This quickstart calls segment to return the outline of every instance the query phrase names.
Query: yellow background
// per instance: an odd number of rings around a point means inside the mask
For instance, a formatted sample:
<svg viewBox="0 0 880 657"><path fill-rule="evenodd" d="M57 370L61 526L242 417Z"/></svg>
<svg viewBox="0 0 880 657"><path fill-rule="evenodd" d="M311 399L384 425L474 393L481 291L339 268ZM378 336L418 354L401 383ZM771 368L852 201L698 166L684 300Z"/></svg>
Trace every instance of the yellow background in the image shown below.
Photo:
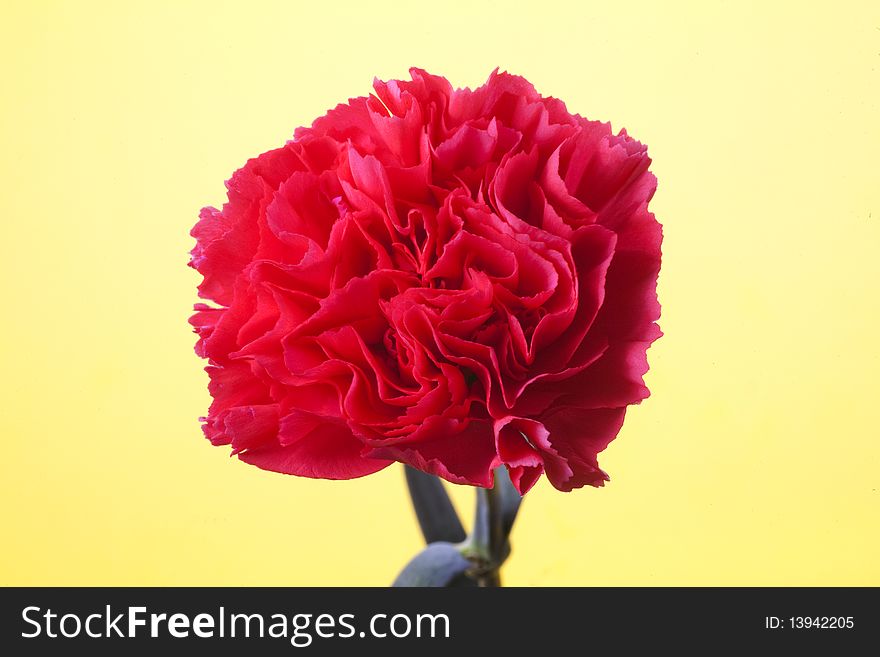
<svg viewBox="0 0 880 657"><path fill-rule="evenodd" d="M0 426L3 454L0 464L0 584L123 585L385 585L421 544L398 466L362 480L336 483L279 476L244 465L202 439L197 420L209 405L205 379L187 324L198 276L186 267L190 228L201 206L224 201L223 181L249 157L275 146L340 100L369 93L372 77L403 77L411 64L445 75L457 86L480 84L496 65L529 78L542 93L563 98L571 110L624 127L649 146L660 185L652 207L666 228L660 289L665 336L650 350L652 398L630 412L625 428L600 461L613 478L605 489L558 493L543 480L525 501L503 576L510 585L880 585L880 441L878 331L880 316L880 5L876 2L442 2L153 2L5 2L0 11L0 185L0 304ZM469 517L472 490L458 489L455 499Z"/></svg>

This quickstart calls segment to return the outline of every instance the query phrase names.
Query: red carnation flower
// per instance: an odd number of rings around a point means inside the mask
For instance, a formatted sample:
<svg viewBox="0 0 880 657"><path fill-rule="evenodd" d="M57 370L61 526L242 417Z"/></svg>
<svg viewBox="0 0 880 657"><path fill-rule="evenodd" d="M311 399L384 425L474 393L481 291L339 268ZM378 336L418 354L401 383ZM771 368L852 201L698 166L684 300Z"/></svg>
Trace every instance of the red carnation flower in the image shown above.
<svg viewBox="0 0 880 657"><path fill-rule="evenodd" d="M649 396L643 381L648 346L659 336L656 290L662 231L647 205L656 188L645 146L607 125L570 114L559 99L541 97L525 79L496 71L481 88L453 90L447 80L413 68L410 81L374 82L375 95L353 99L296 132L293 140L250 161L228 181L228 201L221 210L206 207L191 234L197 239L190 264L204 276L198 294L217 305L198 304L191 320L199 337L196 353L208 359L212 402L203 430L214 445L230 445L240 459L265 469L302 476L341 479L363 476L399 461L452 482L492 487L494 467L505 465L515 486L524 494L544 472L555 487L565 491L606 481L596 457L618 433L627 407Z"/></svg>

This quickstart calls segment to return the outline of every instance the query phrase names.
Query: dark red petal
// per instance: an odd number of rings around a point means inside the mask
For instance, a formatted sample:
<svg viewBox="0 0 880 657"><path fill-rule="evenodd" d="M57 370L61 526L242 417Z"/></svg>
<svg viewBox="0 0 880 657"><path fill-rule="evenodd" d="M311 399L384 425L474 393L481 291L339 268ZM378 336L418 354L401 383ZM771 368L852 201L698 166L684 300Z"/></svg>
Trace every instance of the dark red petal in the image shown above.
<svg viewBox="0 0 880 657"><path fill-rule="evenodd" d="M571 477L565 477L563 472L556 472L548 466L547 473L552 485L560 490L567 491L587 485L601 486L610 478L598 466L597 455L615 438L621 427L625 416L626 408L586 410L569 407L553 408L541 416L541 421L549 432L548 440L553 449L571 470Z"/></svg>
<svg viewBox="0 0 880 657"><path fill-rule="evenodd" d="M427 473L436 475L453 483L466 484L483 487L491 487L493 483L493 469L499 465L494 443L492 426L488 421L472 420L464 430L453 433L454 427L448 424L444 427L438 427L436 432L441 437L410 444L398 444L374 448L367 453L372 457L394 459L410 465ZM443 436L443 428L451 432Z"/></svg>
<svg viewBox="0 0 880 657"><path fill-rule="evenodd" d="M521 496L525 495L534 485L537 482L544 470L542 466L529 467L527 466L507 466L511 481Z"/></svg>
<svg viewBox="0 0 880 657"><path fill-rule="evenodd" d="M231 443L234 454L246 449L256 448L274 442L278 432L278 408L277 404L241 406L232 409L225 415L224 422L225 432Z"/></svg>
<svg viewBox="0 0 880 657"><path fill-rule="evenodd" d="M362 443L354 437L350 430L344 425L326 422L319 424L307 433L295 436L300 424L287 422L285 417L281 422L280 438L284 443L246 450L238 455L242 461L270 471L315 478L338 479L350 479L374 473L390 465L392 461L361 456Z"/></svg>

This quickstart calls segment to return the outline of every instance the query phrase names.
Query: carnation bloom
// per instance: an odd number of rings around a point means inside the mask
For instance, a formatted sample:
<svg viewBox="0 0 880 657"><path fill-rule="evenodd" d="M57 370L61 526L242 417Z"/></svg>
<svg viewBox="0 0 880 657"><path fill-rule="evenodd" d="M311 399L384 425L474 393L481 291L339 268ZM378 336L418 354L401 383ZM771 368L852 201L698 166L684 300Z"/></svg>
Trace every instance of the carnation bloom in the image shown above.
<svg viewBox="0 0 880 657"><path fill-rule="evenodd" d="M191 321L198 335L197 354L208 359L212 402L203 429L213 445L229 445L241 460L268 470L310 477L345 479L373 473L397 460L452 482L490 487L495 467L504 464L520 493L528 490L544 472L558 490L602 484L607 478L596 457L618 433L627 407L649 396L643 381L648 346L659 336L656 282L660 266L661 227L647 207L656 187L645 146L609 126L568 112L560 100L540 96L524 78L496 72L478 89L453 89L446 79L412 68L410 81L374 82L375 95L351 99L295 133L293 141L248 161L228 182L228 201L221 210L205 208L191 234L197 239L190 264L204 276L198 294L215 305L198 304Z"/></svg>

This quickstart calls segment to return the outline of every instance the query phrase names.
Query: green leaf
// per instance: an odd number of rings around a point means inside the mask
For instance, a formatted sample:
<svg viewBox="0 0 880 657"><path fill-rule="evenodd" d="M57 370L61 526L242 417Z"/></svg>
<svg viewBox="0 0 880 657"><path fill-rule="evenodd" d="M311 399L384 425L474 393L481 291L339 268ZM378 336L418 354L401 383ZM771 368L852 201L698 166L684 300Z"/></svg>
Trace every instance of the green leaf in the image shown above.
<svg viewBox="0 0 880 657"><path fill-rule="evenodd" d="M393 587L436 587L475 586L475 582L466 575L467 571L472 568L473 564L461 554L455 546L446 542L437 542L429 545L409 562L401 572L393 583Z"/></svg>
<svg viewBox="0 0 880 657"><path fill-rule="evenodd" d="M441 480L436 477L413 468L409 466L405 466L406 479L414 509L425 540L428 544L440 541L455 543L463 541L466 535L464 529Z"/></svg>
<svg viewBox="0 0 880 657"><path fill-rule="evenodd" d="M522 501L522 497L516 489L511 481L506 467L502 466L494 470L495 481L494 486L498 490L500 501L500 511L502 528L505 539L509 536Z"/></svg>

